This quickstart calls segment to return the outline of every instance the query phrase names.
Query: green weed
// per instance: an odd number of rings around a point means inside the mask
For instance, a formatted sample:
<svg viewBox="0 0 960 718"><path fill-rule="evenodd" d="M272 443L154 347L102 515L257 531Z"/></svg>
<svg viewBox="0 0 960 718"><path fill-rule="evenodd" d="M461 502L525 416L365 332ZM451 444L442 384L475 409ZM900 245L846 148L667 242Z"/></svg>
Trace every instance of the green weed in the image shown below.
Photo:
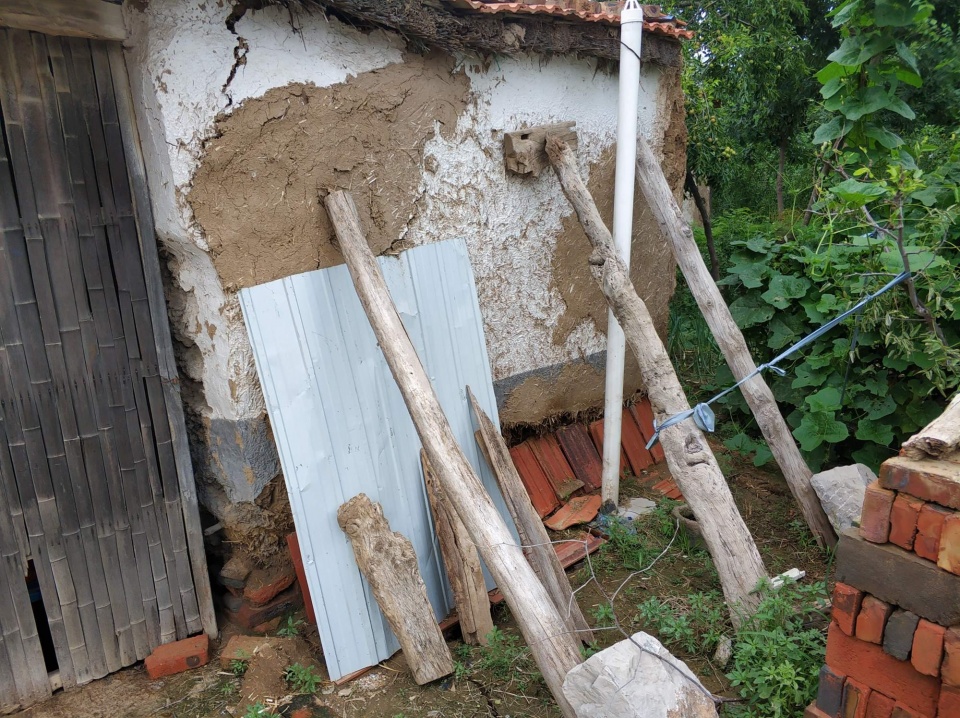
<svg viewBox="0 0 960 718"><path fill-rule="evenodd" d="M298 662L287 667L284 674L284 678L294 692L300 694L311 694L315 693L322 679L313 666L304 666Z"/></svg>
<svg viewBox="0 0 960 718"><path fill-rule="evenodd" d="M301 619L297 619L292 616L288 616L285 622L277 631L277 636L284 637L294 637L299 636L300 628L305 622Z"/></svg>

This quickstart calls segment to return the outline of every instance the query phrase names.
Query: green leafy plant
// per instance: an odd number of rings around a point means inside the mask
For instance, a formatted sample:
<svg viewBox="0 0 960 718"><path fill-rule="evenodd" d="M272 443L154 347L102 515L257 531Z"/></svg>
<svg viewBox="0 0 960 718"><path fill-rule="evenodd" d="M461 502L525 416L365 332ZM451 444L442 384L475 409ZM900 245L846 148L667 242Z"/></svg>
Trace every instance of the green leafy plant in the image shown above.
<svg viewBox="0 0 960 718"><path fill-rule="evenodd" d="M243 715L243 718L260 718L271 714L270 710L262 703L256 703L247 706Z"/></svg>
<svg viewBox="0 0 960 718"><path fill-rule="evenodd" d="M302 694L314 694L322 681L321 677L313 666L305 666L299 663L295 663L287 667L284 673L284 679L295 693Z"/></svg>
<svg viewBox="0 0 960 718"><path fill-rule="evenodd" d="M236 678L242 677L247 671L249 664L248 660L241 658L236 658L230 661L229 666L230 671Z"/></svg>
<svg viewBox="0 0 960 718"><path fill-rule="evenodd" d="M522 693L532 684L542 681L542 677L532 660L529 651L516 635L505 633L497 626L487 636L488 645L474 649L475 660L472 666L478 671L485 671L498 680L513 683Z"/></svg>
<svg viewBox="0 0 960 718"><path fill-rule="evenodd" d="M277 631L277 635L281 637L295 637L299 635L300 629L305 623L302 619L298 619L291 615L287 617L286 621L283 624Z"/></svg>
<svg viewBox="0 0 960 718"><path fill-rule="evenodd" d="M609 626L614 624L615 620L615 615L611 603L603 602L594 607L594 608L591 612L598 626Z"/></svg>
<svg viewBox="0 0 960 718"><path fill-rule="evenodd" d="M638 606L639 617L644 626L654 631L665 645L679 648L691 655L705 655L714 650L722 637L730 632L725 605L721 595L715 591L705 593L696 593L680 599L672 599L669 603L656 596L651 597Z"/></svg>
<svg viewBox="0 0 960 718"><path fill-rule="evenodd" d="M803 586L795 583L786 583L779 589L773 589L768 585L761 589L761 599L757 611L745 620L736 634L732 669L728 676L744 701L744 705L733 709L733 714L753 718L786 718L798 715L816 696L819 671L825 656L826 636L820 627L829 621L822 613L827 597L825 582Z"/></svg>

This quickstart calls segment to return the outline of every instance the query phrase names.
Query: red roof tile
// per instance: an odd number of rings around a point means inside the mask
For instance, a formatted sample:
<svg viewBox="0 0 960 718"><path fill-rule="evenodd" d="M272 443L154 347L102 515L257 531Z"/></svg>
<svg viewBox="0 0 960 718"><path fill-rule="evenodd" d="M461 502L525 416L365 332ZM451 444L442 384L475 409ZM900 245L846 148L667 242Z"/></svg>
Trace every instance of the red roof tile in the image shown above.
<svg viewBox="0 0 960 718"><path fill-rule="evenodd" d="M623 2L597 2L590 0L556 0L552 2L536 2L532 0L521 2L496 2L489 0L445 0L450 4L484 13L531 14L548 15L574 21L596 22L612 24L619 24L620 12ZM661 12L658 5L644 5L644 29L648 32L678 39L689 39L694 36L693 32L685 29L685 23Z"/></svg>

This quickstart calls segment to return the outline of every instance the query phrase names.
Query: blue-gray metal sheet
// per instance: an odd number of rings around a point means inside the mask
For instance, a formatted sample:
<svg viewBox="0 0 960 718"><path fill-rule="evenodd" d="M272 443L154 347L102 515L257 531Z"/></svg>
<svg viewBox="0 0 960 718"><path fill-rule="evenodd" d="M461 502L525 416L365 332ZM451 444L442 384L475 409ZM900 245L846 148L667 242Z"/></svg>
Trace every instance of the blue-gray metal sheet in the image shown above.
<svg viewBox="0 0 960 718"><path fill-rule="evenodd" d="M399 646L358 568L349 543L336 522L337 507L362 491L381 505L392 528L412 540L429 598L439 620L453 607L423 485L419 459L420 440L367 319L345 264L298 275L240 291L240 298L286 482L328 669L332 680L390 657ZM497 410L473 274L464 241L448 240L377 259L398 310L457 439L509 526L514 530L496 482L477 447L465 387L469 384L485 411L497 422Z"/></svg>

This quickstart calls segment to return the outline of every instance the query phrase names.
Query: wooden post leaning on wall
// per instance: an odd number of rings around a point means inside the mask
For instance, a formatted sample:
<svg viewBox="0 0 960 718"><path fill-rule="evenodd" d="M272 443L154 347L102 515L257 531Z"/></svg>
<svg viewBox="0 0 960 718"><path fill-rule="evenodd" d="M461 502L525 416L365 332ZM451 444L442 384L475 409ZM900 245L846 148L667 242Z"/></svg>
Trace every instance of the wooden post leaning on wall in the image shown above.
<svg viewBox="0 0 960 718"><path fill-rule="evenodd" d="M427 455L450 502L463 522L502 592L542 674L565 718L575 718L575 712L563 695L562 685L567 672L581 662L578 640L567 632L566 625L533 571L457 442L424 369L401 321L382 274L363 234L352 197L345 191L330 192L324 202L335 231L339 246L377 339L413 420Z"/></svg>
<svg viewBox="0 0 960 718"><path fill-rule="evenodd" d="M494 627L491 615L490 600L486 588L478 552L461 520L447 498L425 452L421 449L421 463L427 492L441 553L453 594L463 639L466 643L476 645L488 645L488 637Z"/></svg>
<svg viewBox="0 0 960 718"><path fill-rule="evenodd" d="M437 622L420 573L416 554L410 539L397 532L392 532L380 506L361 493L339 507L337 514L338 523L351 542L358 566L370 585L377 602L402 647L405 659L418 686L428 683L454 672L453 660Z"/></svg>
<svg viewBox="0 0 960 718"><path fill-rule="evenodd" d="M705 263L690 228L683 219L681 210L649 145L643 137L638 137L637 180L664 236L667 240L690 289L736 380L740 380L754 371L756 367L744 338ZM762 376L758 374L743 384L740 388L774 457L779 465L809 527L821 548L836 545L837 538L811 484L811 473L769 387Z"/></svg>
<svg viewBox="0 0 960 718"><path fill-rule="evenodd" d="M573 594L569 581L545 528L528 495L510 455L508 447L496 427L480 406L471 390L467 386L467 393L479 429L477 440L493 470L506 503L516 526L530 564L545 587L558 611L567 623L570 631L576 633L583 642L592 643L594 636Z"/></svg>
<svg viewBox="0 0 960 718"><path fill-rule="evenodd" d="M738 625L741 618L739 611L751 613L758 600L751 593L767 576L757 548L738 510L717 462L701 430L689 419L662 431L660 438L668 466L698 521L717 569L734 624ZM654 409L660 419L689 410L689 404L662 341L657 333L647 308L634 289L627 269L616 251L610 232L603 222L595 203L579 173L575 154L564 142L548 137L546 148L565 195L570 200L594 250L590 258L591 270L623 330L629 345L636 357Z"/></svg>

